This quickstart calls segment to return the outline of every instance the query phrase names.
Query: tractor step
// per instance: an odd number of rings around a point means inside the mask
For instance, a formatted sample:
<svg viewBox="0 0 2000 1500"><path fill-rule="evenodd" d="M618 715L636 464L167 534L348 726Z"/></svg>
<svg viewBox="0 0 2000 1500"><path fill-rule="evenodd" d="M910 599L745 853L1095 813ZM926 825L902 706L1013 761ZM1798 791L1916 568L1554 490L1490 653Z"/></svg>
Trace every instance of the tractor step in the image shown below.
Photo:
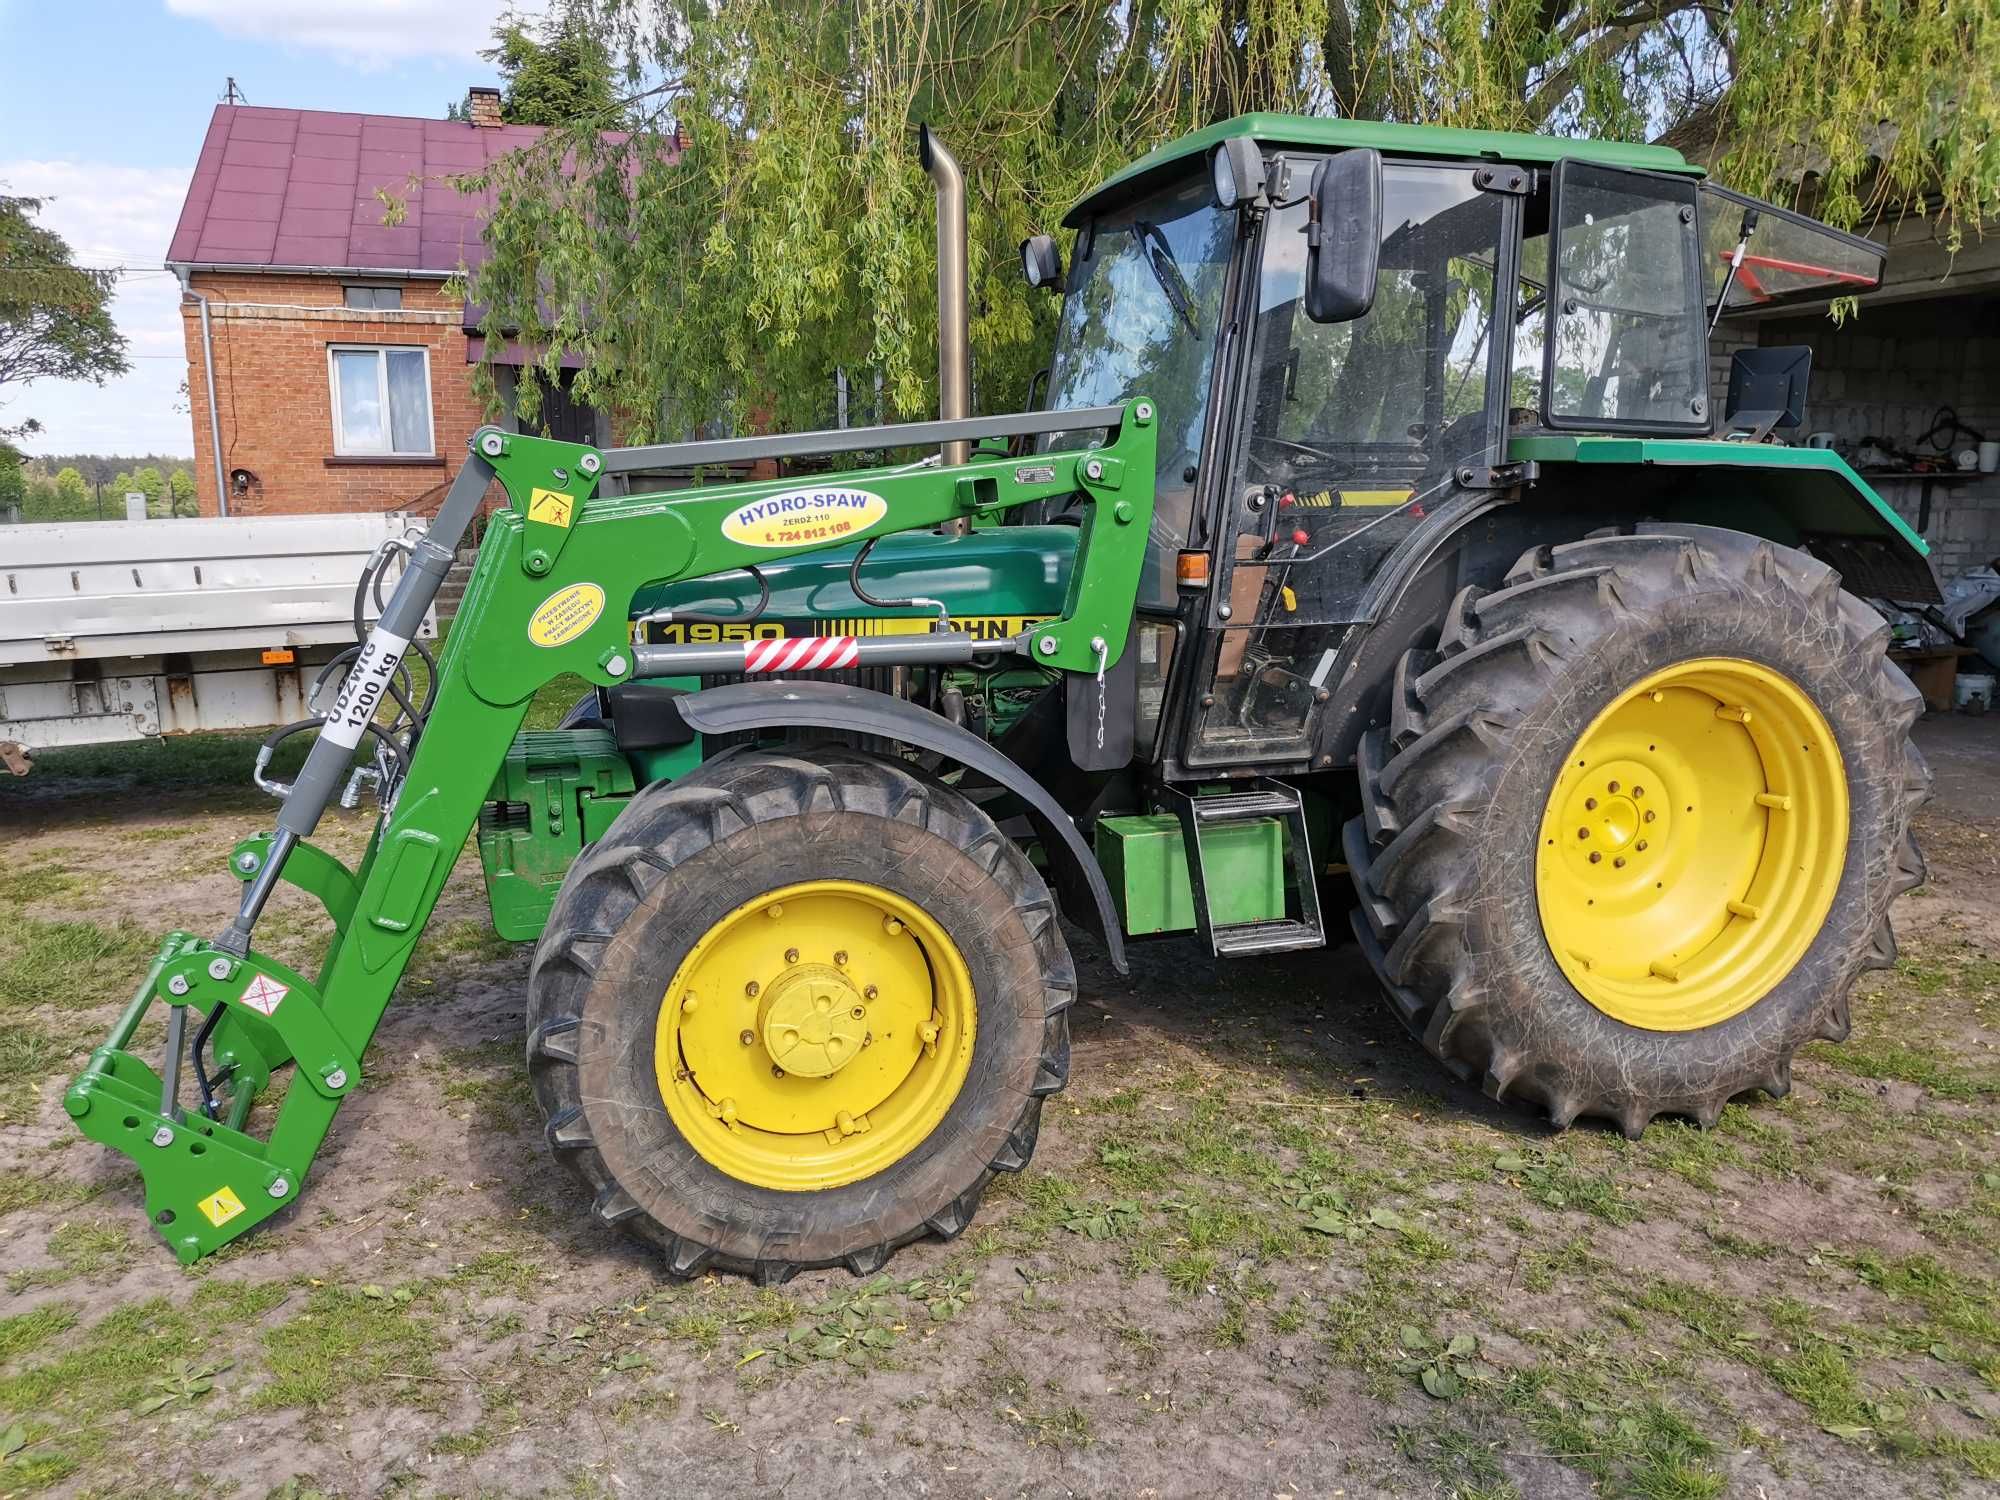
<svg viewBox="0 0 2000 1500"><path fill-rule="evenodd" d="M1261 778L1242 789L1195 797L1171 788L1161 789L1181 821L1195 923L1216 956L1243 956L1322 947L1326 940L1301 792L1285 783ZM1268 819L1281 822L1298 916L1224 924L1214 923L1205 869L1203 830Z"/></svg>
<svg viewBox="0 0 2000 1500"><path fill-rule="evenodd" d="M1247 956L1316 948L1324 945L1326 935L1317 924L1286 919L1274 921L1228 925L1213 929L1211 935L1212 950L1219 956Z"/></svg>
<svg viewBox="0 0 2000 1500"><path fill-rule="evenodd" d="M1299 810L1299 799L1296 793L1287 788L1280 791L1257 791L1192 798L1193 817L1203 825L1267 817L1285 818Z"/></svg>

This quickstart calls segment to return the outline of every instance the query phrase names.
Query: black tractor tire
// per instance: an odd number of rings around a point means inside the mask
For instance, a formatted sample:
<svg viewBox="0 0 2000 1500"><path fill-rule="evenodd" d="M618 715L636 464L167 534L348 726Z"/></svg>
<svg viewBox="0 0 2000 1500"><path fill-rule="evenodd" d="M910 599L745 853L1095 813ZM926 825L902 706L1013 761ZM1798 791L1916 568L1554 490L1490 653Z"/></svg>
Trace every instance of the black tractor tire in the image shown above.
<svg viewBox="0 0 2000 1500"><path fill-rule="evenodd" d="M957 792L895 761L829 747L810 760L769 752L736 752L640 792L566 877L531 966L527 1061L551 1149L591 1186L595 1218L659 1246L674 1277L725 1269L776 1285L803 1269L836 1266L872 1275L898 1247L928 1234L949 1240L964 1230L992 1176L1024 1169L1036 1143L1042 1100L1065 1085L1075 974L1049 890L1021 850ZM820 1191L783 1191L744 1182L710 1164L673 1123L662 1098L652 1055L663 998L694 942L742 903L795 882L819 879L870 881L919 905L949 933L971 972L977 1010L970 1070L940 1124L913 1150L872 1177Z"/></svg>
<svg viewBox="0 0 2000 1500"><path fill-rule="evenodd" d="M1467 586L1447 610L1434 649L1408 652L1396 672L1388 723L1365 734L1358 758L1363 813L1345 826L1343 844L1360 900L1352 924L1397 1016L1434 1056L1492 1097L1539 1103L1559 1128L1582 1116L1605 1117L1634 1139L1657 1114L1681 1115L1710 1126L1730 1098L1754 1088L1785 1095L1794 1052L1809 1039L1843 1040L1849 1032L1849 990L1860 973L1895 961L1889 906L1926 874L1910 830L1913 811L1929 796L1930 774L1908 735L1924 704L1910 680L1884 656L1889 627L1874 610L1842 589L1838 573L1803 552L1722 528L1652 524L1525 553L1494 592ZM1749 659L1785 674L1810 697L1833 731L1845 764L1850 808L1845 864L1827 917L1797 963L1747 1010L1701 1029L1659 1032L1622 1023L1588 1002L1561 972L1540 925L1535 869L1540 820L1568 751L1604 707L1652 671L1704 656Z"/></svg>

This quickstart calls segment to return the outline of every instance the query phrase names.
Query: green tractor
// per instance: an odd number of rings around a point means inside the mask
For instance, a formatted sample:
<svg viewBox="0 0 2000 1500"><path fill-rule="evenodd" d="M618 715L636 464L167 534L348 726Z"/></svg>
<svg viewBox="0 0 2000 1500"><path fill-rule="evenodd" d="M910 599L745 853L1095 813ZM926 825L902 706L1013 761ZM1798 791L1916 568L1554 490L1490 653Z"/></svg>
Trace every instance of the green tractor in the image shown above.
<svg viewBox="0 0 2000 1500"><path fill-rule="evenodd" d="M551 1148L590 1184L596 1218L659 1245L673 1274L877 1268L905 1242L964 1229L993 1175L1028 1166L1043 1100L1065 1085L1075 979L1065 918L1125 969L1127 941L1179 931L1232 958L1358 942L1402 1024L1456 1076L1567 1123L1594 1115L1635 1136L1663 1112L1709 1124L1736 1094L1785 1091L1801 1044L1845 1035L1856 974L1891 962L1890 903L1923 878L1909 825L1929 779L1907 736L1921 706L1864 597L1932 591L1922 543L1836 455L1764 440L1799 417L1803 377L1788 356L1740 359L1722 422L1710 411L1709 327L1729 307L1856 292L1880 279L1880 248L1720 189L1661 148L1253 114L1174 141L1115 176L1072 210L1072 264L1043 236L1023 245L1024 274L1064 298L1041 410L969 416L962 176L939 142L922 142L940 196L940 421L606 451L486 427L342 682L271 831L232 851L241 911L217 937L169 936L113 1033L65 1096L80 1129L140 1165L149 1215L184 1262L213 1251L294 1202L466 838L475 827L498 932L537 945L527 999L527 1063ZM455 625L429 673L408 670L416 629L492 479L504 486ZM335 935L311 977L254 951L252 929L281 879L319 899ZM358 761L376 776L382 812L358 870L307 842ZM790 476L662 492L647 474L752 459L790 462ZM595 686L560 730L520 733L536 691L572 672ZM169 1008L159 1068L129 1049L154 1004Z"/></svg>

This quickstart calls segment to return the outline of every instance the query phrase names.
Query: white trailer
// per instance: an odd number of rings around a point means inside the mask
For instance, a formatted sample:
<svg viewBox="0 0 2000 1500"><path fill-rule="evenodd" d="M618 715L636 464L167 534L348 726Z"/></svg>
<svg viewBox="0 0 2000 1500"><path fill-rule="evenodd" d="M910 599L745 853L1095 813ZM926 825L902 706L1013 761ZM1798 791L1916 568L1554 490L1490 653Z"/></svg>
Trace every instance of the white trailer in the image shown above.
<svg viewBox="0 0 2000 1500"><path fill-rule="evenodd" d="M355 641L353 615L355 586L370 558L417 524L402 513L0 525L0 761L22 775L33 751L198 731L258 728L308 717L306 697L320 668ZM385 571L383 597L401 571L399 554ZM364 604L364 620L373 620L373 599ZM424 634L435 637L434 616Z"/></svg>

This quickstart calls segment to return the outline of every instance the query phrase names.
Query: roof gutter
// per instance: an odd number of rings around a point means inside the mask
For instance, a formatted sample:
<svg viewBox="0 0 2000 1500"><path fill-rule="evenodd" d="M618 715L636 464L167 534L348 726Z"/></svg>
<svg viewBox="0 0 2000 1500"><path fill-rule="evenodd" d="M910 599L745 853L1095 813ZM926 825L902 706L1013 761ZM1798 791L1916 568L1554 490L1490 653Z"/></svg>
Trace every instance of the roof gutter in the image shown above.
<svg viewBox="0 0 2000 1500"><path fill-rule="evenodd" d="M168 260L165 265L185 282L188 274L195 271L237 274L302 275L334 275L364 278L389 278L447 280L458 274L458 270L441 270L434 268L367 267L320 265L297 265L177 261Z"/></svg>
<svg viewBox="0 0 2000 1500"><path fill-rule="evenodd" d="M229 514L220 438L219 413L212 348L212 334L208 299L192 289L190 271L186 266L173 266L169 263L179 280L184 297L192 298L199 307L201 340L215 482L219 517L227 518Z"/></svg>

